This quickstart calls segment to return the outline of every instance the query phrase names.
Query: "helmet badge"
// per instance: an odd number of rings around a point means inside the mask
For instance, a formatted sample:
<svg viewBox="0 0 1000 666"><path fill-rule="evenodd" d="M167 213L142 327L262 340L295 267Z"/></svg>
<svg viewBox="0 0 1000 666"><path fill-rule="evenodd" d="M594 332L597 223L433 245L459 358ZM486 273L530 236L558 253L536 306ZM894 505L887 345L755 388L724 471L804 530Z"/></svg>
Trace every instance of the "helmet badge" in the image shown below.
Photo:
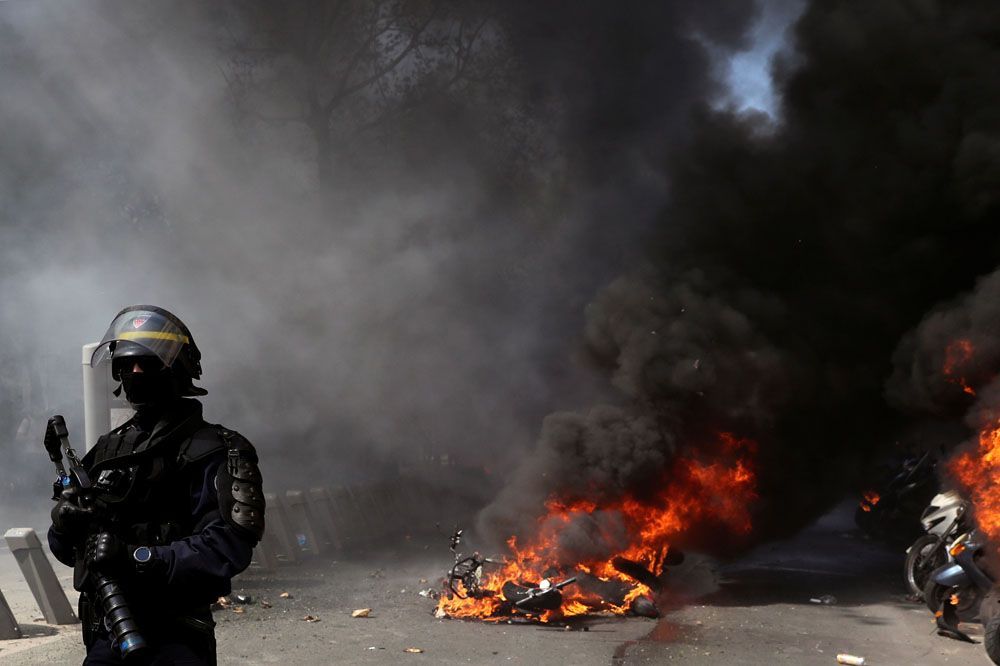
<svg viewBox="0 0 1000 666"><path fill-rule="evenodd" d="M133 319L132 324L135 329L140 329L145 322L149 320L149 316L140 316Z"/></svg>

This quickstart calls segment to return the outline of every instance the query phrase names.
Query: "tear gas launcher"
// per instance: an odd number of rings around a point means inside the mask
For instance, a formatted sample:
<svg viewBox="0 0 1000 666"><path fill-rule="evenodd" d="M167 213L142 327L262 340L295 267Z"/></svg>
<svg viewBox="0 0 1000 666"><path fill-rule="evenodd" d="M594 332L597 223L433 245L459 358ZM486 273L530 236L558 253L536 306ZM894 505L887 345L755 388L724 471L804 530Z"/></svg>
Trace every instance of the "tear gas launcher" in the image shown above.
<svg viewBox="0 0 1000 666"><path fill-rule="evenodd" d="M93 533L102 532L107 528L105 513L99 508L99 499L86 470L69 442L68 431L64 417L57 414L48 421L44 444L45 448L59 475L54 485L54 499L58 500L64 491L72 491L80 508L94 508L95 521L89 530ZM105 622L123 657L127 658L143 651L147 645L136 624L118 582L106 576L94 574L94 587L97 602L104 613ZM79 544L76 548L77 562L84 557L83 549ZM68 471L63 460L64 453L69 463Z"/></svg>

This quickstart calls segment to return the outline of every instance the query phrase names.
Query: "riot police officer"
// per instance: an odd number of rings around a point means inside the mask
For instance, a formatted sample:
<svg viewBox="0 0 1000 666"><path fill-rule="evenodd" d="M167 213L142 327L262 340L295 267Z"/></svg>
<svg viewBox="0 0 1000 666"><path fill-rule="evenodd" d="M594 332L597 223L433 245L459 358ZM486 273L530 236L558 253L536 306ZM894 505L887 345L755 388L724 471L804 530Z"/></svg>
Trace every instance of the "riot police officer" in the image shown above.
<svg viewBox="0 0 1000 666"><path fill-rule="evenodd" d="M112 375L135 410L134 418L100 438L81 462L89 474L92 491L62 491L54 508L48 538L51 551L59 561L74 568L74 587L80 591L79 611L87 653L84 664L159 663L214 664L216 651L210 604L231 591L231 578L250 565L252 549L264 534L264 503L257 455L252 445L234 430L204 421L201 403L192 398L207 393L192 382L201 376L200 352L185 324L168 310L146 304L126 307L115 317L90 362L94 366L110 361ZM113 581L120 596L110 597L104 581ZM142 640L133 642L133 629Z"/></svg>

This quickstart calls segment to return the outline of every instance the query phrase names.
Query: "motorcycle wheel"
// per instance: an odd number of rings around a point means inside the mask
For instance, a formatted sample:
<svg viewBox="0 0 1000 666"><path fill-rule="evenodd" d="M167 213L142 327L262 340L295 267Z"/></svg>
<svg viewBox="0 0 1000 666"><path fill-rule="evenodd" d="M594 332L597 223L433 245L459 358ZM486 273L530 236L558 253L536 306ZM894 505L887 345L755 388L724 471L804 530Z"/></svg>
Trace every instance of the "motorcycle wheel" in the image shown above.
<svg viewBox="0 0 1000 666"><path fill-rule="evenodd" d="M953 588L940 585L930 579L925 586L923 594L925 604L934 616L943 608L945 603L949 603ZM969 587L959 590L959 602L957 610L960 618L966 621L975 617L978 612L980 601L982 596L976 588Z"/></svg>
<svg viewBox="0 0 1000 666"><path fill-rule="evenodd" d="M1000 664L1000 615L996 615L989 620L985 626L983 641L986 652L988 656L994 664Z"/></svg>
<svg viewBox="0 0 1000 666"><path fill-rule="evenodd" d="M927 584L930 575L935 569L944 564L947 558L944 544L939 536L927 534L915 541L908 550L904 562L904 579L910 594L919 599L923 599L924 589Z"/></svg>
<svg viewBox="0 0 1000 666"><path fill-rule="evenodd" d="M930 612L936 616L942 608L950 588L938 584L931 580L926 583L923 592L923 599Z"/></svg>

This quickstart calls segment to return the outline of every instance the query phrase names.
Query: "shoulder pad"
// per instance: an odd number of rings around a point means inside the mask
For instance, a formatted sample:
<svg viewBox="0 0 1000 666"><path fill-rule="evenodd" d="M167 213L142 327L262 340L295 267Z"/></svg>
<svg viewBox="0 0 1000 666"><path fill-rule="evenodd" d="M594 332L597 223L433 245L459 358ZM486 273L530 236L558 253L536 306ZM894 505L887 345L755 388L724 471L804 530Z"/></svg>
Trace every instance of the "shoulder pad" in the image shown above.
<svg viewBox="0 0 1000 666"><path fill-rule="evenodd" d="M236 433L214 424L209 425L196 431L188 441L183 445L178 453L178 459L182 462L192 462L215 454L229 447L223 433L235 435L240 439L244 439Z"/></svg>
<svg viewBox="0 0 1000 666"><path fill-rule="evenodd" d="M216 478L220 514L227 523L258 541L263 537L265 505L262 483L262 478L258 465L258 459L255 449L247 440L237 433L223 428L218 430L227 450L226 464L220 465Z"/></svg>

